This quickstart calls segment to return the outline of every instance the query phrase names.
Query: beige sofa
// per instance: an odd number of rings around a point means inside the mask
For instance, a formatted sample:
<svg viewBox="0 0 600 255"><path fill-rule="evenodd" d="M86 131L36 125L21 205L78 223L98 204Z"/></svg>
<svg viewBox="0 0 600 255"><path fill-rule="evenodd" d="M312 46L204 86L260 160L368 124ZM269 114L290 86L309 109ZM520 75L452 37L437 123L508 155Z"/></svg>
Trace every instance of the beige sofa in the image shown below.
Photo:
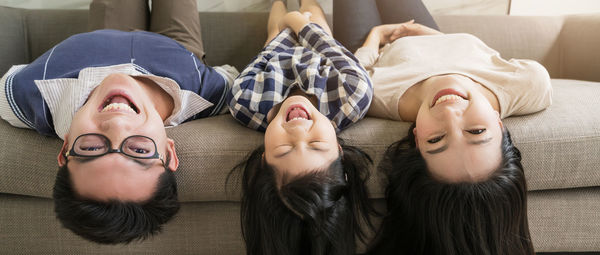
<svg viewBox="0 0 600 255"><path fill-rule="evenodd" d="M600 251L600 14L586 16L546 17L472 16L435 16L442 32L465 32L475 34L507 58L529 58L541 62L550 72L554 89L553 104L549 109L533 115L506 119L505 124L511 131L516 144L521 149L529 187L529 215L531 232L536 251ZM56 170L56 154L62 142L56 138L42 137L33 131L12 127L0 120L0 236L0 254L22 253L69 254L243 254L244 246L240 233L237 185L233 183L231 192L226 192L225 179L230 169L249 151L261 143L262 134L243 127L226 114L213 118L193 121L167 131L175 139L181 165L176 173L182 205L180 213L164 227L164 232L148 241L127 245L105 246L88 242L63 229L55 218L51 196ZM25 10L0 7L0 73L4 73L11 65L27 63L71 34L87 31L87 10ZM230 63L241 69L261 47L265 39L266 13L200 13L208 63L213 64ZM366 118L341 134L348 142L362 148L378 161L387 146L405 134L410 124L371 118ZM376 172L369 185L375 203L381 204L382 189Z"/></svg>

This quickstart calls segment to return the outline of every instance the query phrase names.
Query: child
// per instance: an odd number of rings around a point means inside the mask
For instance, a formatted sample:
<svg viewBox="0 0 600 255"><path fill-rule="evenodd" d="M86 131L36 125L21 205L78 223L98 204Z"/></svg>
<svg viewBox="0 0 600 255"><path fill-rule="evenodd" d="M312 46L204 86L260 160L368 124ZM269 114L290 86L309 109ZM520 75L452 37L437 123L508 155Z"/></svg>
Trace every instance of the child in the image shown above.
<svg viewBox="0 0 600 255"><path fill-rule="evenodd" d="M238 166L243 170L242 190L243 194L241 215L243 232L248 254L355 254L355 237L364 238L364 233L358 222L366 222L371 226L368 215L373 212L368 199L365 185L371 160L368 155L357 148L339 142L335 134L361 119L366 113L372 97L372 88L367 74L353 55L333 39L322 10L314 0L303 0L299 12L288 12L283 1L273 1L268 24L268 36L266 46L236 80L228 98L231 113L241 123L251 128L265 132L264 144L249 154L248 158Z"/></svg>

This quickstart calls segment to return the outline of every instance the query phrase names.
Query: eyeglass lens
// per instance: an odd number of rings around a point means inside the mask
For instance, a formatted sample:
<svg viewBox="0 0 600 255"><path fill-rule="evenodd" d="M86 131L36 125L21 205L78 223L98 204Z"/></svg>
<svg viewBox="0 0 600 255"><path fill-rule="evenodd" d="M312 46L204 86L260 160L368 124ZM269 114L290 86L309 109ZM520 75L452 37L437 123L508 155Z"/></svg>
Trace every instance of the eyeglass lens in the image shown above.
<svg viewBox="0 0 600 255"><path fill-rule="evenodd" d="M102 155L103 154L110 150L110 141L106 138L102 136L94 134L90 134L79 137L74 145L74 149L77 154L88 156ZM152 157L155 153L155 145L153 141L147 137L137 136L130 136L122 144L121 150L124 154L135 157Z"/></svg>

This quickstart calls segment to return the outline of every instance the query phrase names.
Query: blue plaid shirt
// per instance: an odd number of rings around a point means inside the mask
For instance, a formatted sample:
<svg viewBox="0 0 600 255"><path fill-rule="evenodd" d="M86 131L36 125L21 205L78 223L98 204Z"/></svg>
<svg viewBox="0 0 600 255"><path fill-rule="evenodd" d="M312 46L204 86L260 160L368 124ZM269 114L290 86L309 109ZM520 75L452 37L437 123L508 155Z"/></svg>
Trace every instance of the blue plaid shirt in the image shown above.
<svg viewBox="0 0 600 255"><path fill-rule="evenodd" d="M297 37L290 28L284 30L268 44L237 78L228 96L229 109L233 117L248 127L261 131L265 131L267 127L267 114L271 108L285 100L293 87L297 87L307 94L316 96L318 100L317 108L324 115L330 119L336 131L340 131L364 117L372 100L373 88L368 74L352 54L316 24L309 24L302 29Z"/></svg>

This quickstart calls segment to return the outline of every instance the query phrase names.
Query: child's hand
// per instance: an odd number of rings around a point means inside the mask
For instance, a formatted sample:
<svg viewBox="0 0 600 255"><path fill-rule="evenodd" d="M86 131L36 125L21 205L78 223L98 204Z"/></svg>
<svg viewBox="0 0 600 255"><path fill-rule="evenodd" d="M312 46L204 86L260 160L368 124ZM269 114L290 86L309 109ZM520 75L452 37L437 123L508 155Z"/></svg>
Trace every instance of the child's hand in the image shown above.
<svg viewBox="0 0 600 255"><path fill-rule="evenodd" d="M414 20L410 20L410 21L402 23L396 24L392 24L380 25L373 28L371 32L374 36L378 37L380 45L384 45L393 42L399 38L407 36L434 35L439 34L444 34L436 30L420 24L414 22Z"/></svg>
<svg viewBox="0 0 600 255"><path fill-rule="evenodd" d="M306 14L308 13L303 14L297 11L293 11L286 14L281 20L279 24L280 30L282 30L288 27L292 29L295 33L299 33L303 27L310 23L309 16L310 18L310 13Z"/></svg>
<svg viewBox="0 0 600 255"><path fill-rule="evenodd" d="M368 36L363 45L363 47L372 47L378 50L380 46L393 42L401 37L410 36L444 34L436 30L414 22L414 20L410 20L410 21L402 23L396 24L392 24L380 25L372 28Z"/></svg>
<svg viewBox="0 0 600 255"><path fill-rule="evenodd" d="M404 23L394 24L389 24L381 25L373 27L371 31L369 36L376 37L379 41L379 45L383 45L394 42L397 39L408 35L409 30L408 25L414 24L414 19Z"/></svg>
<svg viewBox="0 0 600 255"><path fill-rule="evenodd" d="M414 20L403 23L395 24L390 24L377 26L373 29L380 35L381 44L393 43L396 39L406 36L434 35L443 33L436 30L420 24L414 22Z"/></svg>

